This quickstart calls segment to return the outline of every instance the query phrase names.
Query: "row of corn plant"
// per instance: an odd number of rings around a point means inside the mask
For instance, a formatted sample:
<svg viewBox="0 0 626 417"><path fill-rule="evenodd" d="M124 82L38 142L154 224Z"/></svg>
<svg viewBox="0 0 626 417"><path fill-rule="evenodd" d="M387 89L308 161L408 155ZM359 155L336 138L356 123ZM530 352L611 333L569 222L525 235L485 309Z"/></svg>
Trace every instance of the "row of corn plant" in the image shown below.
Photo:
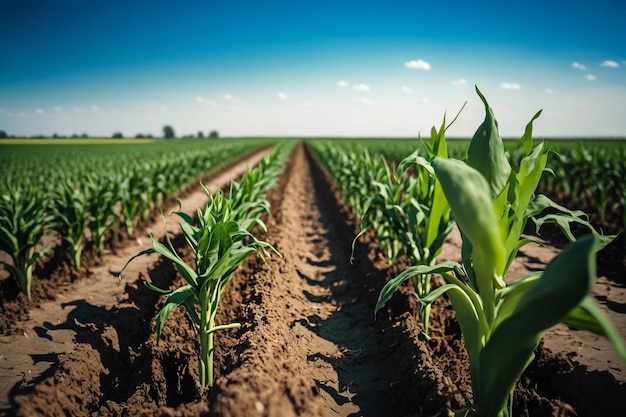
<svg viewBox="0 0 626 417"><path fill-rule="evenodd" d="M0 154L0 173L7 180L0 189L0 234L1 250L11 256L11 262L2 263L19 282L22 291L29 296L33 264L51 249L42 247L41 238L46 235L57 237L62 243L54 249L65 252L76 271L81 267L81 255L87 244L93 244L99 255L103 253L109 239L115 238L123 227L129 236L134 235L137 222L147 220L150 214L158 211L165 196L173 194L210 170L242 154L267 143L248 141L236 141L218 144L199 141L164 141L153 144L137 145L90 145L77 148L73 145L25 145L19 146L3 145Z"/></svg>
<svg viewBox="0 0 626 417"><path fill-rule="evenodd" d="M172 310L179 306L183 307L197 332L199 340L199 382L204 388L213 384L214 335L219 330L239 328L241 323L216 324L215 317L218 310L221 296L232 274L251 253L255 252L263 258L271 252L279 253L268 243L257 239L251 232L255 226L265 229L261 216L270 209L265 194L274 184L285 163L292 144L282 144L278 149L263 159L256 168L248 170L239 182L232 182L228 196L220 189L214 195L202 184L209 197L209 201L203 209L198 209L195 219L181 211L174 212L181 220L182 233L194 256L194 263L190 266L180 257L166 231L164 244L152 238L152 247L130 258L119 274L120 281L125 268L136 258L153 253L158 253L171 261L186 284L174 290L159 288L144 280L147 287L167 296L156 318L155 332L158 341L165 323Z"/></svg>
<svg viewBox="0 0 626 417"><path fill-rule="evenodd" d="M379 240L392 239L386 246L394 249L386 254L391 264L402 253L406 253L413 265L421 265L432 266L441 252L446 238L454 226L449 207L440 185L431 174L430 167L425 156L447 158L448 152L445 137L445 118L439 130L432 128L430 142L421 141L422 149L416 151L400 162L393 174L385 160L382 180L371 183L376 190L366 198L365 209L361 217L360 232L355 238L353 244L369 229L373 227ZM414 292L419 300L431 291L431 273L412 275L411 281ZM428 335L430 306L426 305L419 312L419 316L424 326L423 334ZM415 168L415 173L410 176L408 172L410 168Z"/></svg>
<svg viewBox="0 0 626 417"><path fill-rule="evenodd" d="M607 336L626 362L626 347L618 331L589 295L595 278L595 253L609 242L614 236L601 236L590 226L584 213L567 209L534 192L546 167L549 151L545 142L533 145L532 124L540 112L532 118L518 144L523 154L519 164L511 165L507 158L494 115L486 100L477 89L486 111L486 117L471 141L465 161L434 156L429 163L431 172L441 187L462 236L462 264L448 261L433 265L414 265L387 283L381 291L374 311L379 311L403 281L425 274L441 274L447 283L420 297L421 309L425 309L440 296L446 294L456 312L469 358L469 367L474 401L472 405L455 413L459 416L500 417L511 416L513 391L518 380L533 359L535 350L545 330L560 322ZM507 272L519 249L534 240L519 237L530 218L538 224L553 223L560 227L568 238L574 240L569 227L572 222L587 225L591 234L572 243L542 271L535 272L507 284L506 279ZM540 217L546 208L557 212Z"/></svg>

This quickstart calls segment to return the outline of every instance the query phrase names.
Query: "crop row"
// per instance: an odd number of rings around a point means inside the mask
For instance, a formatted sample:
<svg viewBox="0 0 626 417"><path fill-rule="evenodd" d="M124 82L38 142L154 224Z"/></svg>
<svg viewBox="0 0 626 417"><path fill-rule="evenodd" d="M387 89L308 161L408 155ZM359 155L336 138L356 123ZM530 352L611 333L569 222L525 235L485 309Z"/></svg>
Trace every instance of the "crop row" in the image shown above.
<svg viewBox="0 0 626 417"><path fill-rule="evenodd" d="M608 228L613 232L624 231L626 227L626 151L626 141L620 140L585 139L558 139L549 141L552 156L548 160L546 167L554 175L543 175L537 188L559 202L585 208L595 224ZM362 140L360 141L344 141L344 145L350 147L365 147L373 154L381 154L391 161L399 161L417 146L421 146L417 140ZM453 139L447 141L447 145L449 156L460 159L466 159L469 141L465 139ZM516 141L508 139L503 141L506 156L512 164L518 164L524 155Z"/></svg>
<svg viewBox="0 0 626 417"><path fill-rule="evenodd" d="M9 255L12 261L2 263L18 280L22 291L29 296L34 263L49 251L51 247L43 247L39 244L44 236L55 236L62 242L61 248L68 254L74 268L79 269L83 249L90 243L101 256L108 238L116 238L122 229L131 237L138 223L147 220L150 215L159 209L164 198L184 188L201 175L265 143L246 141L236 141L219 144L195 141L162 142L154 144L109 146L93 145L79 147L71 145L50 145L34 148L27 146L3 146L0 162L0 174L4 180L0 187L0 250Z"/></svg>
<svg viewBox="0 0 626 417"><path fill-rule="evenodd" d="M412 266L387 282L380 293L374 312L382 309L403 282L409 280L420 303L419 315L427 337L431 303L445 294L455 310L469 358L469 369L474 404L456 414L464 416L501 417L512 415L513 394L517 381L534 358L534 351L546 330L559 322L607 336L625 362L626 348L619 332L589 295L595 278L595 253L610 242L614 236L602 236L592 228L583 212L565 208L536 191L551 154L547 142L533 143L532 126L540 111L529 122L523 135L508 156L492 111L483 95L477 91L485 106L485 119L470 142L463 159L449 157L445 134L445 119L439 131L433 127L430 141L422 141L423 146L406 157L393 170L382 156L372 157L368 151L359 148L347 149L335 143L312 143L314 149L335 179L343 195L361 218L361 233L372 228L391 264L402 254L410 259ZM537 271L507 284L507 272L519 249L534 240L520 237L529 220L539 227L548 222L557 225L572 243L542 271ZM450 261L438 263L436 258L455 223L462 236L461 264ZM589 235L576 240L570 229L572 222L588 228ZM431 287L432 274L442 275L445 284L435 288ZM508 159L513 152L519 157Z"/></svg>
<svg viewBox="0 0 626 417"><path fill-rule="evenodd" d="M255 227L266 228L261 216L271 209L265 195L276 183L278 175L282 172L294 142L282 142L273 152L262 159L258 166L247 171L239 182L232 182L227 196L221 189L214 195L204 186L210 200L203 209L198 208L196 219L182 212L175 212L181 219L181 229L187 243L192 251L195 262L191 267L180 256L166 233L165 244L152 238L152 248L141 252L130 259L120 273L119 280L127 265L138 257L153 253L158 253L171 261L186 284L174 290L158 288L148 281L143 281L148 288L167 296L157 316L155 329L158 341L164 325L171 311L178 306L182 306L196 329L199 339L199 372L201 385L205 387L213 384L213 372L214 336L216 331L240 327L240 323L216 324L215 319L222 294L232 274L251 253L255 252L262 257L278 252L268 243L257 239L252 233Z"/></svg>

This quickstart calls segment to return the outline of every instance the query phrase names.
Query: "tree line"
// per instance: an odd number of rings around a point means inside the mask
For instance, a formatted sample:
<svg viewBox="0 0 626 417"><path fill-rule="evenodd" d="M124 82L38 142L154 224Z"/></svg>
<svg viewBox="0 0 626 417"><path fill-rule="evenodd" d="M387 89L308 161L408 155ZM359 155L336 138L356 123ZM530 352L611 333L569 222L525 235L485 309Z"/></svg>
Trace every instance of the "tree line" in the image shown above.
<svg viewBox="0 0 626 417"><path fill-rule="evenodd" d="M196 135L192 134L186 134L180 137L185 138L204 138L215 139L219 138L219 132L216 130L211 130L205 135L203 131L198 131ZM51 136L41 135L32 135L31 138L90 138L87 133L67 135L60 135L55 133ZM174 129L171 125L165 125L163 128L163 138L168 139L175 139L176 135ZM0 130L0 139L7 138L15 138L17 135L10 135L4 130ZM154 138L152 134L137 133L134 138ZM118 131L113 133L111 137L120 139L124 138L123 133Z"/></svg>

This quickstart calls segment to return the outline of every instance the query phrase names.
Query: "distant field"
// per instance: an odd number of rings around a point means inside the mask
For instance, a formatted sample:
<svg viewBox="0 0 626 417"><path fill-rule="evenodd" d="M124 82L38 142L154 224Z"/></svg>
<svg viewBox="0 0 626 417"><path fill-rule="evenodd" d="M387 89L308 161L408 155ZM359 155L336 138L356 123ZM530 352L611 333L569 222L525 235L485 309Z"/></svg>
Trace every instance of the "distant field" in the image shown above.
<svg viewBox="0 0 626 417"><path fill-rule="evenodd" d="M97 144L101 145L105 144L147 144L154 143L157 139L113 139L109 138L105 139L91 138L52 139L47 139L43 138L39 139L21 138L4 139L0 140L0 145L82 145Z"/></svg>

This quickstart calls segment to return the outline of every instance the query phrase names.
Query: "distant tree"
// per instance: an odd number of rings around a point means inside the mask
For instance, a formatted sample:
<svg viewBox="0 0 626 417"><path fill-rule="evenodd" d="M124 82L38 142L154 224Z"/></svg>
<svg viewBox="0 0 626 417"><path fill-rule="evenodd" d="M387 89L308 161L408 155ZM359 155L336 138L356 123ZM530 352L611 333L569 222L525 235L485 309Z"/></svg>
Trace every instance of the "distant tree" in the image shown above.
<svg viewBox="0 0 626 417"><path fill-rule="evenodd" d="M0 130L0 138L7 138L8 136L5 130Z"/></svg>
<svg viewBox="0 0 626 417"><path fill-rule="evenodd" d="M56 139L60 137L57 133L54 133L52 137Z"/></svg>
<svg viewBox="0 0 626 417"><path fill-rule="evenodd" d="M71 137L72 138L79 138L79 135L75 133L76 134L72 134Z"/></svg>
<svg viewBox="0 0 626 417"><path fill-rule="evenodd" d="M214 139L215 139L219 138L219 134L218 131L214 130L211 130L209 134L209 138Z"/></svg>
<svg viewBox="0 0 626 417"><path fill-rule="evenodd" d="M163 137L169 139L175 138L175 133L173 127L172 127L169 125L165 125L163 128Z"/></svg>
<svg viewBox="0 0 626 417"><path fill-rule="evenodd" d="M140 138L138 139L145 138L145 137L143 134L139 133L137 134L136 134L135 138Z"/></svg>
<svg viewBox="0 0 626 417"><path fill-rule="evenodd" d="M120 139L123 138L123 134L120 132L115 132L114 134L113 132L112 138L116 139Z"/></svg>
<svg viewBox="0 0 626 417"><path fill-rule="evenodd" d="M81 138L88 138L89 137L87 133L83 133L81 136Z"/></svg>
<svg viewBox="0 0 626 417"><path fill-rule="evenodd" d="M147 133L146 138L153 138L153 135L152 134L148 134Z"/></svg>
<svg viewBox="0 0 626 417"><path fill-rule="evenodd" d="M197 137L200 138L204 138L204 135L202 131L198 131Z"/></svg>

